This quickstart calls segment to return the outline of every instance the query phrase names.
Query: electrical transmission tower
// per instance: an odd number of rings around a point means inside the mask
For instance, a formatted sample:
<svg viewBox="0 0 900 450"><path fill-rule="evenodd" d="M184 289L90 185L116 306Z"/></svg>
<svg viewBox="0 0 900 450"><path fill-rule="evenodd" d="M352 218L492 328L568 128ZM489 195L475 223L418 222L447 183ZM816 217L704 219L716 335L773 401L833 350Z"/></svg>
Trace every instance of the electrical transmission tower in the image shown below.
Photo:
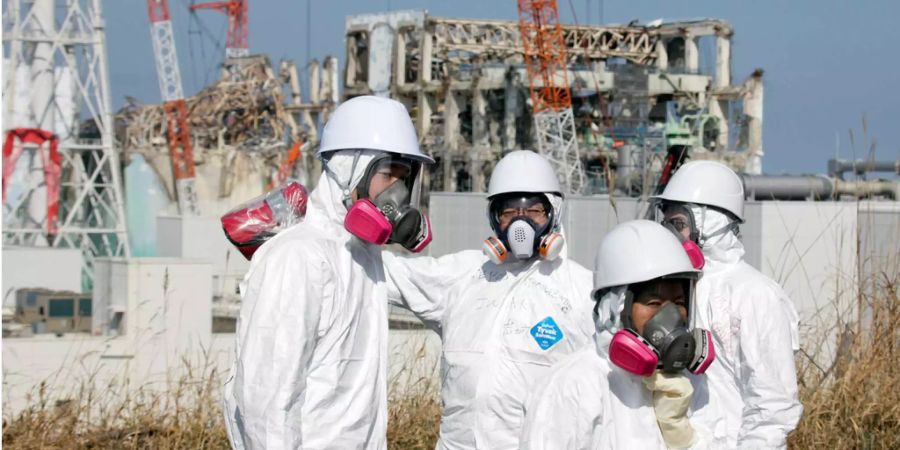
<svg viewBox="0 0 900 450"><path fill-rule="evenodd" d="M120 160L115 150L103 19L100 0L8 0L3 3L3 37L5 52L3 90L3 123L5 140L3 150L3 244L8 245L71 248L80 249L85 259L83 280L86 287L92 283L93 258L100 256L129 256L123 199Z"/></svg>
<svg viewBox="0 0 900 450"><path fill-rule="evenodd" d="M519 25L524 51L524 57L529 79L534 124L538 150L550 160L557 172L559 179L568 193L576 194L581 192L585 184L585 176L577 143L571 96L568 83L566 47L560 24L556 0L518 0Z"/></svg>

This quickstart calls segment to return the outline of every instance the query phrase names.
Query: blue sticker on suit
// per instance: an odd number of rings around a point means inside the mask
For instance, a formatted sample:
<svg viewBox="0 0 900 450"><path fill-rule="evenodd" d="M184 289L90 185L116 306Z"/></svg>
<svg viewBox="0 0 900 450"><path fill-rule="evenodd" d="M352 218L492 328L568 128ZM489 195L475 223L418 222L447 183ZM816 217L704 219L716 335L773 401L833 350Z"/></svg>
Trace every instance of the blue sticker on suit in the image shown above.
<svg viewBox="0 0 900 450"><path fill-rule="evenodd" d="M563 339L564 335L562 331L552 317L549 316L537 323L530 331L531 334L542 350L546 350L548 349Z"/></svg>

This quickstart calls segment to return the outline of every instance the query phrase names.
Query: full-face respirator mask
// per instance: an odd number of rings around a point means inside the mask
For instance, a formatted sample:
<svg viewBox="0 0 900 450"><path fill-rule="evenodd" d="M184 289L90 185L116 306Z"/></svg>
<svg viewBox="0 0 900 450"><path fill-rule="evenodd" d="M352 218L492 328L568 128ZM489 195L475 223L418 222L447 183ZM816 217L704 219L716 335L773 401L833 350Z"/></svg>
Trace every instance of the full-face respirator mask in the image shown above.
<svg viewBox="0 0 900 450"><path fill-rule="evenodd" d="M558 217L547 195L542 193L511 193L500 195L491 199L488 209L489 222L496 235L484 240L483 251L495 264L501 264L509 260L510 253L515 260L527 260L537 255L546 260L555 260L559 255L565 242L558 230ZM504 230L501 226L501 222L508 224Z"/></svg>
<svg viewBox="0 0 900 450"><path fill-rule="evenodd" d="M396 243L413 252L421 252L433 239L429 220L423 213L411 205L412 195L420 169L420 164L407 158L386 154L372 160L357 187L358 200L352 201L347 194L344 200L348 210L343 223L346 230L363 241L379 245ZM389 170L398 165L405 166L408 170L406 175L397 180L373 199L369 199L368 188L373 178L383 170Z"/></svg>
<svg viewBox="0 0 900 450"><path fill-rule="evenodd" d="M609 357L614 364L631 373L641 376L651 376L656 370L671 373L687 370L695 374L703 374L715 359L715 352L711 331L697 328L692 329L679 312L679 307L674 303L668 302L657 311L644 325L643 333L637 333L631 316L634 295L630 288L626 292L626 298L621 317L623 328L614 334L609 347ZM690 309L693 281L683 278Z"/></svg>
<svg viewBox="0 0 900 450"><path fill-rule="evenodd" d="M699 220L695 217L694 208L700 209L705 213L706 209L713 207L667 201L659 201L653 210L657 214L652 219L658 222L671 231L681 242L694 268L701 269L705 266L705 259L702 252L702 247L712 238L730 232L739 233L739 221L733 219L725 226L706 234L702 234L698 222L702 222L702 216ZM690 230L688 239L683 236L682 232L686 228ZM665 219L666 214L675 213L676 217ZM731 217L726 211L722 213ZM682 217L678 217L679 213Z"/></svg>

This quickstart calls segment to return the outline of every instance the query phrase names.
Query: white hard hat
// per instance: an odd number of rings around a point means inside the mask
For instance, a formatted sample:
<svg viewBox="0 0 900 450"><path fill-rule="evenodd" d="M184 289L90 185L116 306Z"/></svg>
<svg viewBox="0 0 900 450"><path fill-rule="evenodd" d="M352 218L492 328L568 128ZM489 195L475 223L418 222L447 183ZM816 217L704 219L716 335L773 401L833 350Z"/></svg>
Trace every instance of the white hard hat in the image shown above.
<svg viewBox="0 0 900 450"><path fill-rule="evenodd" d="M406 108L399 102L386 98L371 96L359 96L346 101L339 105L333 113L325 126L317 156L340 150L377 150L400 154L427 163L434 163L433 159L420 150L415 129Z"/></svg>
<svg viewBox="0 0 900 450"><path fill-rule="evenodd" d="M596 254L594 273L594 285L595 293L602 289L648 281L661 277L682 274L696 276L700 273L692 264L679 239L670 231L658 223L647 220L634 220L617 225L604 237Z"/></svg>
<svg viewBox="0 0 900 450"><path fill-rule="evenodd" d="M563 192L556 174L549 162L546 158L532 151L526 150L512 151L502 158L495 167L491 176L488 188L488 197L511 192L554 193L562 196Z"/></svg>
<svg viewBox="0 0 900 450"><path fill-rule="evenodd" d="M724 164L716 161L692 161L685 164L676 171L662 193L654 198L671 201L717 207L730 213L743 223L744 190L742 181L736 173Z"/></svg>

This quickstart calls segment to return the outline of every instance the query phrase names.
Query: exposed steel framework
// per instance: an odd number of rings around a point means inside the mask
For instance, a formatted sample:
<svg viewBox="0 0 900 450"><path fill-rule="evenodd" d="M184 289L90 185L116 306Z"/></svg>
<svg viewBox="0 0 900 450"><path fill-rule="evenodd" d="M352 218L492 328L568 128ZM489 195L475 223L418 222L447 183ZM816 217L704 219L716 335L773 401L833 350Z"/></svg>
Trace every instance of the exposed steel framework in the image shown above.
<svg viewBox="0 0 900 450"><path fill-rule="evenodd" d="M190 10L211 9L216 10L225 14L228 19L228 26L226 46L226 58L236 58L249 56L248 35L248 11L247 0L231 0L227 1L211 2L192 5Z"/></svg>
<svg viewBox="0 0 900 450"><path fill-rule="evenodd" d="M566 42L560 22L556 0L518 0L519 26L528 77L537 145L540 152L549 159L566 191L571 194L580 194L586 182L578 146L571 97L568 81Z"/></svg>
<svg viewBox="0 0 900 450"><path fill-rule="evenodd" d="M167 138L179 207L181 214L199 214L196 190L194 160L189 127L187 121L188 116L184 98L168 4L168 0L148 0L148 13L151 23L151 29L156 65L160 83L160 88L164 103L163 108L166 115Z"/></svg>

